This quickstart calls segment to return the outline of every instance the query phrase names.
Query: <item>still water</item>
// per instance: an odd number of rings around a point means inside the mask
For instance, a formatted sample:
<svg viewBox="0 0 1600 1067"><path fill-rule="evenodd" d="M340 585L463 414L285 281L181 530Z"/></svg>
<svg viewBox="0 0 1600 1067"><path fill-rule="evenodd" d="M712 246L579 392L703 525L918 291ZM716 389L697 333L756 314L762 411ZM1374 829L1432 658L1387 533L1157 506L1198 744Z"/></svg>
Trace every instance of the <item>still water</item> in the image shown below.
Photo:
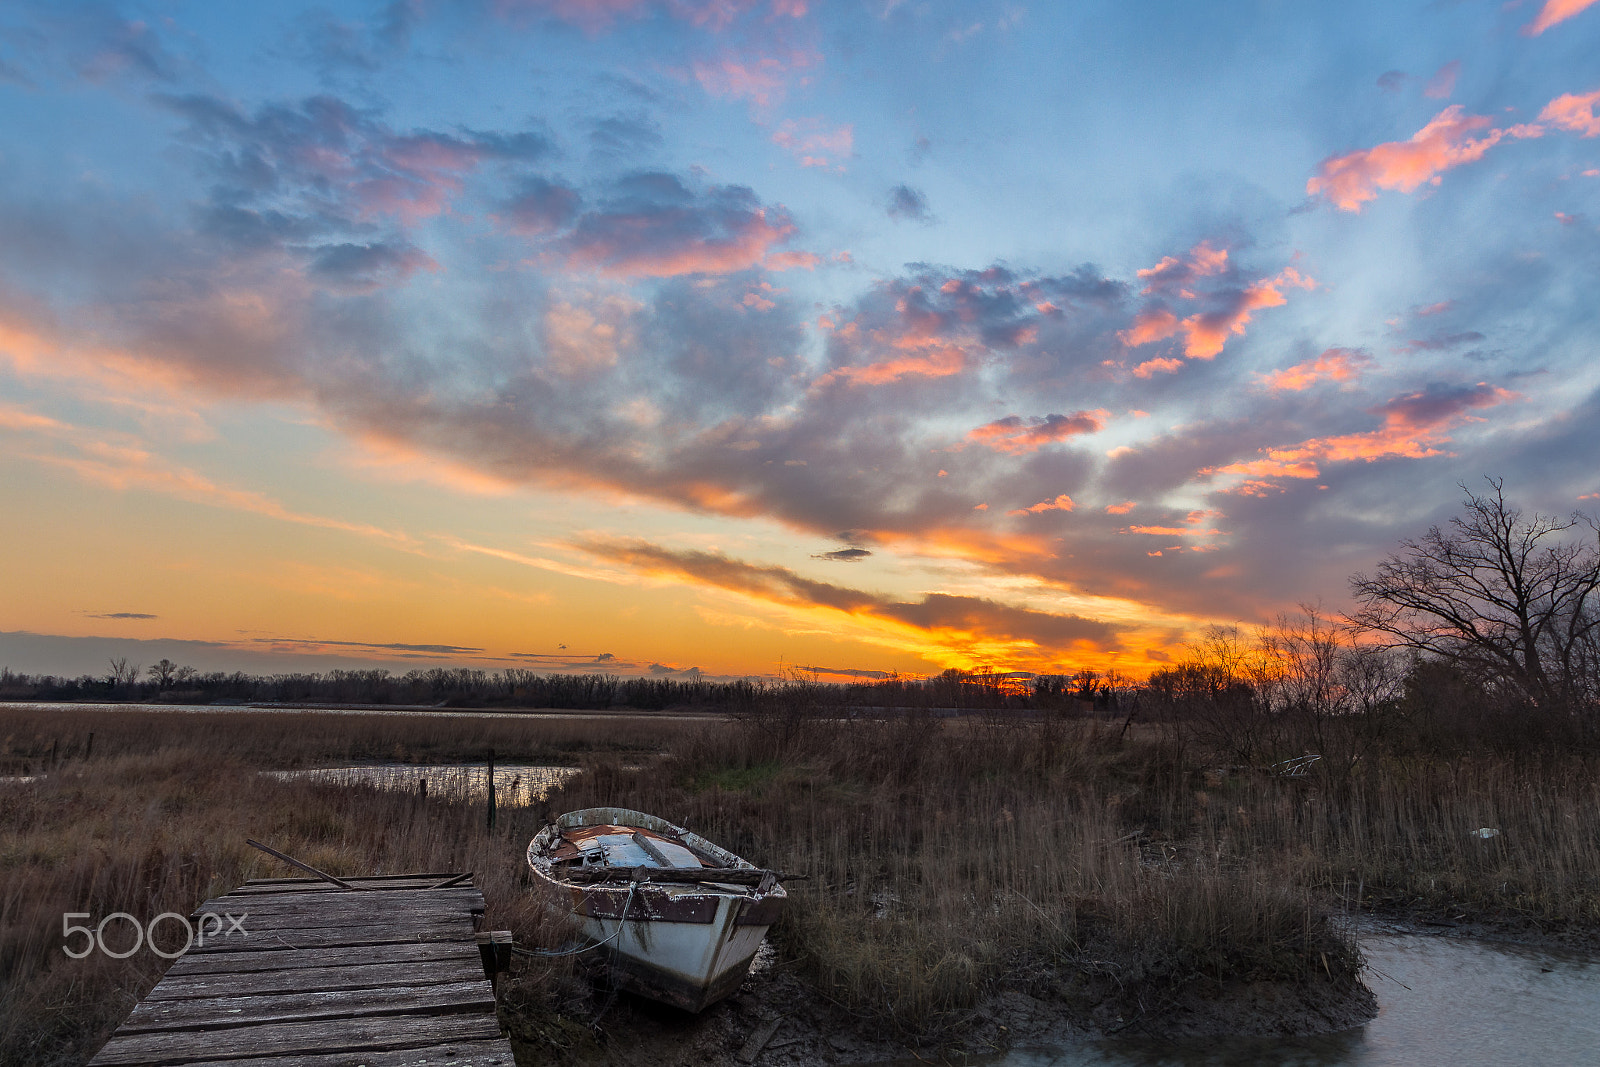
<svg viewBox="0 0 1600 1067"><path fill-rule="evenodd" d="M1018 1049L992 1062L998 1067L1600 1067L1600 958L1535 951L1514 946L1422 934L1366 934L1360 940L1370 968L1366 979L1381 1003L1378 1016L1360 1029L1302 1039L1114 1039L1055 1049Z"/></svg>

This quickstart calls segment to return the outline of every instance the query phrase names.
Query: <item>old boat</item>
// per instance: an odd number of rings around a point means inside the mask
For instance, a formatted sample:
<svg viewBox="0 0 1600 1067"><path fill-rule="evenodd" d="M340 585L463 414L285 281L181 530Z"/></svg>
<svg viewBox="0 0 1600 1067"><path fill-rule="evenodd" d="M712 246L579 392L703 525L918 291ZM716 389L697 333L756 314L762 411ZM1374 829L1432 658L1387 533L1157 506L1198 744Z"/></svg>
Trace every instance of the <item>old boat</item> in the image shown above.
<svg viewBox="0 0 1600 1067"><path fill-rule="evenodd" d="M569 910L581 921L583 935L610 956L610 980L618 987L695 1013L733 992L743 980L767 929L781 912L787 895L776 872L758 867L686 829L651 815L619 807L588 808L564 814L533 837L527 852L536 887L556 907Z"/></svg>

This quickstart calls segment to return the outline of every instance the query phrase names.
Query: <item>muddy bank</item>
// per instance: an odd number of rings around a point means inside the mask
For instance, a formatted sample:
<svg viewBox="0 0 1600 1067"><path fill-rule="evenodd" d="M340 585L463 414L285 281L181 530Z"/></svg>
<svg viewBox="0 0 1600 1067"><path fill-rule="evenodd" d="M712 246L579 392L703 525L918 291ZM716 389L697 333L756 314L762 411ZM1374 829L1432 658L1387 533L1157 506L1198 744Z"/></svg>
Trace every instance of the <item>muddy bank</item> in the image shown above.
<svg viewBox="0 0 1600 1067"><path fill-rule="evenodd" d="M552 993L545 988L526 996L520 984L543 985L526 970L502 979L502 1015L521 1064L553 1063L576 1067L672 1067L698 1065L713 1067L801 1067L816 1064L864 1065L923 1061L958 1062L997 1055L1017 1046L1060 1045L1112 1035L1164 1037L1222 1035L1303 1036L1349 1029L1367 1021L1377 1012L1375 996L1361 982L1229 982L1204 988L1198 982L1174 994L1141 999L1105 982L1058 980L1056 992L1034 987L1039 996L1014 990L999 992L948 1024L945 1039L916 1044L887 1039L881 1028L833 1003L766 951L737 994L695 1016L626 994L612 994L574 976Z"/></svg>

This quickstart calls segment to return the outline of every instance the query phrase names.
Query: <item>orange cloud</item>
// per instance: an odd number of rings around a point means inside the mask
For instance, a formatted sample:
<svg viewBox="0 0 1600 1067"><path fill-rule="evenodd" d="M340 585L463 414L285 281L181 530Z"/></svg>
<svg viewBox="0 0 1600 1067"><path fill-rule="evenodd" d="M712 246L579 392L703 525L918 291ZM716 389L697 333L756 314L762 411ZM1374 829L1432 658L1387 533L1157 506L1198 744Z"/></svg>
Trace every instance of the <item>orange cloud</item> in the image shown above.
<svg viewBox="0 0 1600 1067"><path fill-rule="evenodd" d="M1165 373L1174 373L1183 366L1183 361L1175 358L1156 358L1140 363L1134 367L1132 372L1137 378L1148 379L1158 372Z"/></svg>
<svg viewBox="0 0 1600 1067"><path fill-rule="evenodd" d="M1192 359L1210 359L1221 352L1229 335L1242 335L1256 310L1283 305L1287 302L1281 290L1287 286L1309 289L1316 287L1314 280L1299 274L1293 267L1286 269L1275 278L1255 283L1245 289L1240 297L1229 306L1215 311L1193 315L1183 321L1182 327L1186 335L1185 354Z"/></svg>
<svg viewBox="0 0 1600 1067"><path fill-rule="evenodd" d="M1109 416L1108 412L1098 409L1093 411L1080 411L1070 415L1051 414L1041 418L1024 419L1014 415L977 427L968 433L965 442L980 444L998 451L1014 454L1032 452L1045 445L1067 439L1073 436L1097 432L1103 428Z"/></svg>
<svg viewBox="0 0 1600 1067"><path fill-rule="evenodd" d="M1127 528L1120 532L1126 533L1164 536L1210 536L1221 535L1225 532L1215 528L1205 529L1187 526L1181 527L1136 525Z"/></svg>
<svg viewBox="0 0 1600 1067"><path fill-rule="evenodd" d="M1272 391L1301 391L1320 381L1327 380L1344 382L1356 378L1363 368L1371 364L1371 358L1362 352L1339 348L1329 348L1319 355L1286 369L1258 376L1259 382Z"/></svg>
<svg viewBox="0 0 1600 1067"><path fill-rule="evenodd" d="M1223 350L1229 335L1243 335L1256 310L1284 305L1286 301L1282 290L1288 286L1310 289L1315 287L1315 281L1290 267L1273 279L1256 282L1236 294L1221 307L1191 315L1181 321L1164 309L1148 309L1137 316L1133 327L1118 334L1125 346L1134 347L1170 336L1179 330L1185 334L1184 354L1191 359L1212 359ZM1134 369L1136 376L1148 378L1156 371L1171 371L1182 365L1170 360L1150 360Z"/></svg>
<svg viewBox="0 0 1600 1067"><path fill-rule="evenodd" d="M1013 516L1019 516L1031 514L1039 514L1051 511L1073 511L1076 505L1074 501L1066 494L1061 494L1051 500L1039 502L1026 508L1009 511L1007 514Z"/></svg>
<svg viewBox="0 0 1600 1067"><path fill-rule="evenodd" d="M1136 502L1130 500L1119 504L1105 506L1105 513L1118 515L1125 514L1131 511L1137 506Z"/></svg>
<svg viewBox="0 0 1600 1067"><path fill-rule="evenodd" d="M1521 32L1529 37L1541 34L1546 30L1580 13L1594 4L1597 0L1547 0L1534 20L1523 27Z"/></svg>
<svg viewBox="0 0 1600 1067"><path fill-rule="evenodd" d="M814 384L814 388L822 388L837 382L871 385L885 384L906 377L945 377L961 373L967 366L967 355L961 348L953 346L940 346L919 355L902 356L868 365L839 367L819 377Z"/></svg>
<svg viewBox="0 0 1600 1067"><path fill-rule="evenodd" d="M1505 136L1534 137L1543 132L1538 126L1520 126L1495 130L1489 117L1465 115L1461 105L1452 105L1439 113L1407 141L1389 142L1324 160L1305 188L1309 196L1323 196L1341 210L1358 213L1365 202L1375 199L1380 190L1395 189L1408 194L1425 184L1439 185L1443 171L1476 161Z"/></svg>
<svg viewBox="0 0 1600 1067"><path fill-rule="evenodd" d="M1587 138L1600 136L1600 119L1595 114L1595 106L1600 103L1600 89L1586 94L1565 94L1551 101L1539 114L1538 121L1548 123L1560 129L1578 133Z"/></svg>
<svg viewBox="0 0 1600 1067"><path fill-rule="evenodd" d="M1142 294L1147 295L1159 291L1180 290L1195 278L1217 275L1227 270L1229 253L1227 249L1213 249L1208 241L1202 241L1191 250L1187 259L1171 256L1164 257L1152 268L1137 270L1136 275L1147 282ZM1192 297L1193 293L1182 293Z"/></svg>
<svg viewBox="0 0 1600 1067"><path fill-rule="evenodd" d="M1180 324L1177 316L1167 309L1158 307L1144 309L1136 315L1132 326L1127 330L1119 332L1119 338L1126 347L1135 347L1165 339L1173 335L1179 328Z"/></svg>
<svg viewBox="0 0 1600 1067"><path fill-rule="evenodd" d="M675 550L638 540L620 541L594 539L574 543L572 547L601 560L626 566L644 574L718 588L780 606L839 617L843 614L934 643L964 645L976 640L1016 645L1015 651L1075 649L1087 652L1116 645L1118 628L1101 620L1012 606L984 598L932 592L915 601L900 601L884 595L806 578L784 567L754 564L712 552Z"/></svg>
<svg viewBox="0 0 1600 1067"><path fill-rule="evenodd" d="M1262 449L1266 458L1201 470L1201 474L1228 473L1255 478L1278 477L1308 479L1320 476L1320 464L1358 461L1371 462L1388 458L1424 458L1448 454L1436 446L1449 442L1449 431L1466 422L1479 420L1469 412L1520 398L1519 394L1483 383L1467 389L1414 393L1391 401L1379 408L1385 420L1379 430L1307 440L1291 447Z"/></svg>

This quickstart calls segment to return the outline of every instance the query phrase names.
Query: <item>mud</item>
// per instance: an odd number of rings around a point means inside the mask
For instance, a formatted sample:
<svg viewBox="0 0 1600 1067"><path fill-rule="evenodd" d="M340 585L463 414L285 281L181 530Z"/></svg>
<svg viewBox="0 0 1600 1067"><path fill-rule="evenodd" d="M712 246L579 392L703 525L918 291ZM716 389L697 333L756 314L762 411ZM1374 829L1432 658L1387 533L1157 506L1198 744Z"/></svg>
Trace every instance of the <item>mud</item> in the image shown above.
<svg viewBox="0 0 1600 1067"><path fill-rule="evenodd" d="M1157 1036L1253 1035L1292 1036L1326 1033L1360 1025L1376 1013L1376 999L1364 985L1241 983L1192 989L1150 1005L1115 995L1115 990L1077 991L1070 999L1042 998L1015 991L999 992L951 1028L960 1038L918 1046L897 1041L825 998L768 954L762 958L736 994L696 1016L626 994L571 986L557 1011L502 1009L520 1065L557 1064L567 1067L750 1067L792 1067L930 1062L961 1063L990 1058L1015 1046L1061 1045L1111 1034Z"/></svg>

